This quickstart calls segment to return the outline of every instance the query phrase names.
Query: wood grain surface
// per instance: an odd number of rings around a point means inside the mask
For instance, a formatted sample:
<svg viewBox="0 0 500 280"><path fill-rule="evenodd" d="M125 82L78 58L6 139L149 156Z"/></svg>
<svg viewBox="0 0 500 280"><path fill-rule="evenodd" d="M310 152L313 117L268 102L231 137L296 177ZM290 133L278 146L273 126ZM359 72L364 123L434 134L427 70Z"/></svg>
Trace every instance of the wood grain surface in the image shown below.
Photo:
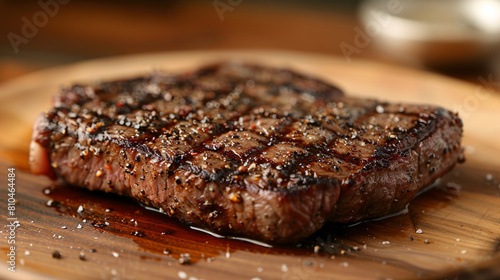
<svg viewBox="0 0 500 280"><path fill-rule="evenodd" d="M0 121L3 132L0 136L0 177L6 186L9 167L16 167L16 217L21 225L16 230L16 273L8 272L6 263L9 244L2 238L0 278L9 279L288 279L441 279L494 279L499 276L500 204L500 94L490 89L419 71L356 60L348 64L341 58L290 52L266 51L200 51L188 52L148 54L91 61L29 74L0 86ZM381 220L351 225L329 225L304 242L290 246L271 247L243 241L216 237L187 227L160 213L145 209L128 199L101 193L92 193L82 189L55 184L45 178L31 175L28 170L28 149L33 121L38 114L50 106L50 98L61 87L73 83L132 76L155 71L179 72L207 63L227 59L235 59L271 65L288 67L315 75L337 84L350 94L394 101L437 104L461 112L465 127L466 163L459 165L430 190L416 198L409 206L407 213ZM7 226L7 186L0 188L1 222ZM2 237L7 237L9 230L2 226ZM61 258L53 257L56 250Z"/></svg>

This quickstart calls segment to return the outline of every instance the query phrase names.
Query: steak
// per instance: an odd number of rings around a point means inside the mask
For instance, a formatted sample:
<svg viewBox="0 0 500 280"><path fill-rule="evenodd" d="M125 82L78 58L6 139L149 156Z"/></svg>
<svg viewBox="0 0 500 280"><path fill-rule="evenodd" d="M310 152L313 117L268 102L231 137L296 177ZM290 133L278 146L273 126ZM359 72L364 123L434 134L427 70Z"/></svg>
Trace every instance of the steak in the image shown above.
<svg viewBox="0 0 500 280"><path fill-rule="evenodd" d="M312 234L327 222L348 223L380 217L404 209L417 193L447 172L463 158L461 146L462 122L455 114L436 106L386 103L380 101L346 96L336 87L317 79L288 70L236 63L221 63L178 75L152 74L138 78L71 86L57 95L50 110L40 115L35 124L30 153L32 172L60 179L72 185L133 197L142 203L154 207L184 222L226 235L247 237L273 243L295 242Z"/></svg>

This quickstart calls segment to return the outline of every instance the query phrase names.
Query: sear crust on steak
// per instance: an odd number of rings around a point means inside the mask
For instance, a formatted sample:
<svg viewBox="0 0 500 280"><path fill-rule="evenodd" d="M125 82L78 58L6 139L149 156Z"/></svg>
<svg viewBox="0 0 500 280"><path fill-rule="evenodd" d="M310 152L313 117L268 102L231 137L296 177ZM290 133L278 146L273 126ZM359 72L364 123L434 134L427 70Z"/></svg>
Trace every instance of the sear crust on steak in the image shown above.
<svg viewBox="0 0 500 280"><path fill-rule="evenodd" d="M274 243L290 243L311 235L327 222L347 223L379 217L402 210L418 192L447 172L462 158L461 146L462 124L457 115L438 107L423 105L394 104L346 96L337 88L322 81L287 70L235 63L222 63L180 75L154 74L138 78L99 83L94 85L75 85L55 96L53 108L39 116L35 124L31 149L32 172L60 179L73 185L132 197L147 205L160 208L167 214L187 223L227 235L242 236Z"/></svg>

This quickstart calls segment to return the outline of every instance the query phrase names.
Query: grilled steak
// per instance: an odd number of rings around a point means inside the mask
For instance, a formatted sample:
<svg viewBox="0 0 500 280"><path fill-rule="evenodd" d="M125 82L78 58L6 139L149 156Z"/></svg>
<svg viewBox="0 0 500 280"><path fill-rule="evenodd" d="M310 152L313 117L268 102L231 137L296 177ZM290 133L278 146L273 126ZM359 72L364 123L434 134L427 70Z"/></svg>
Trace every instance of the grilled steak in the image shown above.
<svg viewBox="0 0 500 280"><path fill-rule="evenodd" d="M140 78L98 83L94 85L75 85L56 96L53 108L39 117L35 124L31 149L32 172L59 178L72 185L130 196L147 205L160 208L169 215L191 224L229 235L242 236L275 243L293 242L312 234L327 222L349 223L382 216L401 210L415 197L416 193L450 170L462 156L460 145L463 124L456 115L442 108L424 105L393 104L345 96L339 89L322 81L287 70L232 63L223 63L180 75L154 74Z"/></svg>

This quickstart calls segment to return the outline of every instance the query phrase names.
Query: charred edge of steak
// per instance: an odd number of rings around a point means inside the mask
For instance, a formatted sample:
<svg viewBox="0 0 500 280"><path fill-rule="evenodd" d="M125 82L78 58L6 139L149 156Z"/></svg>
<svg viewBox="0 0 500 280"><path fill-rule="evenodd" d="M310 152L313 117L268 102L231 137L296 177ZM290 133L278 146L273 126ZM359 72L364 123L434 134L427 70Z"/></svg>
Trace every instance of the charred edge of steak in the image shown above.
<svg viewBox="0 0 500 280"><path fill-rule="evenodd" d="M335 216L329 218L329 221L346 223L375 218L397 212L405 208L414 198L417 193L451 170L457 162L464 162L463 151L460 145L462 134L462 122L457 116L438 107L427 122L420 121L413 129L414 133L406 137L404 142L393 141L377 149L373 156L371 161L358 172L354 174L343 184L340 197L336 206L337 212Z"/></svg>
<svg viewBox="0 0 500 280"><path fill-rule="evenodd" d="M460 144L462 125L458 117L441 108L426 106L381 103L373 100L345 97L340 90L321 81L286 70L235 64L219 64L178 76L153 75L141 78L103 83L92 86L75 86L55 97L55 107L36 122L33 145L47 154L56 174L66 182L91 189L129 195L147 204L164 209L168 214L186 222L225 234L245 236L271 242L293 242L313 233L327 221L350 222L382 216L401 209L410 202L418 191L451 169L461 153Z"/></svg>

